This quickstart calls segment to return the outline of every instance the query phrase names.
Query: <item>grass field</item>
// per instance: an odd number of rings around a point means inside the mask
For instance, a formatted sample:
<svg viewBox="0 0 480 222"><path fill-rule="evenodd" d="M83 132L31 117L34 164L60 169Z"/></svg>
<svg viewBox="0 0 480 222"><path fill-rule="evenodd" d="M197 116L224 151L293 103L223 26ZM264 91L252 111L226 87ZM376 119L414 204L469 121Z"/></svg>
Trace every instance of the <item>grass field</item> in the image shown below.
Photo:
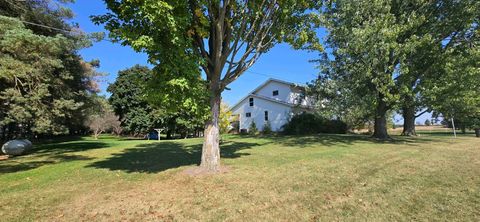
<svg viewBox="0 0 480 222"><path fill-rule="evenodd" d="M194 177L181 172L199 163L202 139L193 139L157 142L152 141L128 140L106 137L96 141L86 137L37 145L35 152L28 155L0 161L0 221L221 221L413 221L480 221L480 140L469 133L454 140L450 134L424 132L419 138L394 137L395 141L381 142L372 140L365 136L349 135L326 135L302 137L267 137L259 138L232 136L227 137L222 145L222 163L230 168L229 172L222 174Z"/></svg>

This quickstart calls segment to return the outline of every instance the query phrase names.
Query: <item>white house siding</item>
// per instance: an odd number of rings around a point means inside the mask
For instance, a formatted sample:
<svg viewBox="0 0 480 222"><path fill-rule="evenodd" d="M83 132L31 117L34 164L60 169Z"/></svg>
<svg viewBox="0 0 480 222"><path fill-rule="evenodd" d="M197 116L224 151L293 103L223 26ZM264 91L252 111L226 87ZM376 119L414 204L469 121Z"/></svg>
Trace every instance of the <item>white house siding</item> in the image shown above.
<svg viewBox="0 0 480 222"><path fill-rule="evenodd" d="M272 81L270 81L270 82L256 92L254 92L254 94L270 98L292 104L298 104L300 101L300 105L307 106L311 105L312 103L309 98L302 98L302 91L290 85L284 83ZM275 96L273 96L273 91L274 91L278 89L279 95Z"/></svg>
<svg viewBox="0 0 480 222"><path fill-rule="evenodd" d="M266 122L264 118L264 112L268 110L269 121L273 131L279 131L284 124L288 122L291 114L291 107L278 103L267 100L253 96L252 97L248 97L242 101L232 110L233 114L239 116L239 125L240 129L248 129L252 122L254 120L257 127L261 132ZM254 107L249 106L249 98L254 98ZM246 113L251 112L251 117L246 117Z"/></svg>
<svg viewBox="0 0 480 222"><path fill-rule="evenodd" d="M290 85L285 84L280 82L270 81L270 82L256 92L253 93L255 94L277 100L286 102L290 102L291 98L291 90ZM276 91L274 90L278 90L279 94L278 96L273 96L273 91Z"/></svg>

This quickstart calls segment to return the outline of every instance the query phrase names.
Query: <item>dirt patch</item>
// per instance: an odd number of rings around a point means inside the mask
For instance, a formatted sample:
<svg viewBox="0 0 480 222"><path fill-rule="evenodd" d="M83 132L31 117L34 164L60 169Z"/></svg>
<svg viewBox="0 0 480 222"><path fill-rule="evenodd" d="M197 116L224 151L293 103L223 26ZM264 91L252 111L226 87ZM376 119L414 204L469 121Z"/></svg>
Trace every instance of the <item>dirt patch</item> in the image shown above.
<svg viewBox="0 0 480 222"><path fill-rule="evenodd" d="M187 168L187 169L181 172L181 174L182 174L195 177L198 176L206 176L210 175L223 174L227 173L231 171L231 168L227 166L221 166L219 170L217 172L213 172L209 171L204 168L197 166L195 167Z"/></svg>
<svg viewBox="0 0 480 222"><path fill-rule="evenodd" d="M0 161L9 159L9 155L0 155Z"/></svg>

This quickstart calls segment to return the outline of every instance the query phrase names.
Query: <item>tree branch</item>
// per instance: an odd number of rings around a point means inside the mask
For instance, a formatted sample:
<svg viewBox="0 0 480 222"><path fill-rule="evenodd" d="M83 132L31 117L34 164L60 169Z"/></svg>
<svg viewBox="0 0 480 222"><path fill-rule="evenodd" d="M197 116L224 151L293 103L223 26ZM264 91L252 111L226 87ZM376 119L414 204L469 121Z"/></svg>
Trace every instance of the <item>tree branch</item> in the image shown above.
<svg viewBox="0 0 480 222"><path fill-rule="evenodd" d="M417 115L415 115L415 118L417 118L426 113L429 112L429 109L427 109Z"/></svg>

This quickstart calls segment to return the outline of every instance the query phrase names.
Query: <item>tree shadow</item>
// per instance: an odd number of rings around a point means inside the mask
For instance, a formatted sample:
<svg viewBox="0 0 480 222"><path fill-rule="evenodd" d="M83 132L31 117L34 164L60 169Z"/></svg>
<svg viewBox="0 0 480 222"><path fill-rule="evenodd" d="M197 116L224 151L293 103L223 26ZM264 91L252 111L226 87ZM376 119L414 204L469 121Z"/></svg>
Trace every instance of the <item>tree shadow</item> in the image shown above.
<svg viewBox="0 0 480 222"><path fill-rule="evenodd" d="M188 145L183 145L182 143L171 141L164 141L155 143L137 145L136 147L127 149L119 153L115 154L111 157L107 159L93 163L87 166L96 168L112 170L113 171L118 170L130 173L158 173L166 170L183 166L191 165L200 163L202 144ZM238 151L260 145L255 143L234 142L228 141L221 144L221 158L237 158L251 154L248 153L239 153Z"/></svg>
<svg viewBox="0 0 480 222"><path fill-rule="evenodd" d="M34 148L30 153L34 155L38 154L39 155L48 154L46 155L59 154L74 152L78 152L90 150L94 149L107 148L108 144L98 141L75 141L73 142L67 142L55 143L43 144L36 146L34 144Z"/></svg>
<svg viewBox="0 0 480 222"><path fill-rule="evenodd" d="M56 155L44 160L40 160L26 161L22 162L15 159L7 160L3 162L0 162L0 174L7 173L12 173L34 169L45 165L55 164L60 162L64 162L84 160L90 160L94 158L91 158L79 155Z"/></svg>
<svg viewBox="0 0 480 222"><path fill-rule="evenodd" d="M54 164L62 162L66 162L86 160L91 160L92 158L79 155L74 155L69 153L91 150L94 149L107 148L108 144L98 141L73 141L70 139L66 139L59 142L53 142L35 143L33 149L23 155L9 158L9 159L0 161L0 173L11 173L30 170L46 165Z"/></svg>
<svg viewBox="0 0 480 222"><path fill-rule="evenodd" d="M431 138L419 137L415 137L393 136L392 139L386 140L380 140L373 138L369 135L353 134L317 134L319 135L301 136L284 136L279 135L272 138L276 143L280 143L288 146L304 148L313 145L319 144L325 146L349 146L355 143L362 142L369 142L379 144L408 144L413 146L417 146L421 143L426 143L436 141Z"/></svg>

